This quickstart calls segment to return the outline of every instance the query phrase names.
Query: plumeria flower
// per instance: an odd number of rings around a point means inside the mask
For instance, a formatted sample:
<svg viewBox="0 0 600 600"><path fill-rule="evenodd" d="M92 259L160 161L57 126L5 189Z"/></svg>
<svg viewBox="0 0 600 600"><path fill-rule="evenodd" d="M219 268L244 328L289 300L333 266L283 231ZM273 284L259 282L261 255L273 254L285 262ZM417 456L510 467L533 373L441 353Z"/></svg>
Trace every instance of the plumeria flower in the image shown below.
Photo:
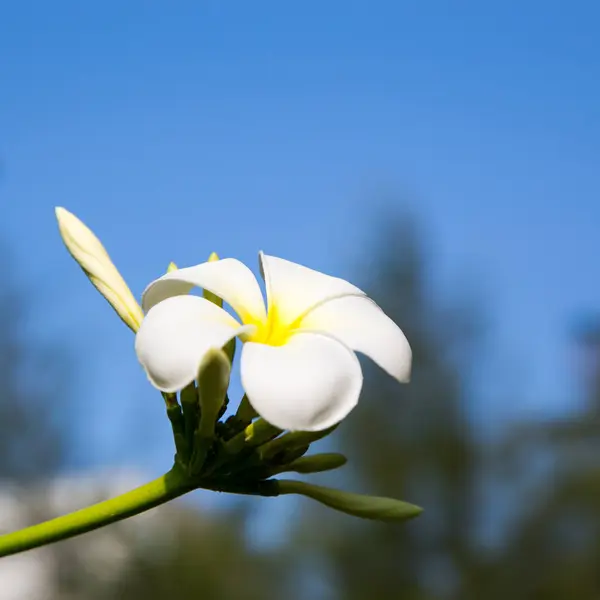
<svg viewBox="0 0 600 600"><path fill-rule="evenodd" d="M402 331L363 291L343 279L333 277L286 260L260 253L260 266L266 289L266 307L259 284L249 268L236 259L228 258L170 272L151 283L143 293L142 304L145 316L136 337L136 353L152 384L162 392L177 392L195 380L203 357L209 349L222 347L236 335L243 343L241 358L241 382L249 401L258 414L271 424L282 429L313 431L323 430L341 421L357 404L363 383L363 375L355 351L365 354L392 376L402 382L409 381L412 355L410 347ZM239 321L217 305L201 297L188 294L196 286L221 297L237 314Z"/></svg>

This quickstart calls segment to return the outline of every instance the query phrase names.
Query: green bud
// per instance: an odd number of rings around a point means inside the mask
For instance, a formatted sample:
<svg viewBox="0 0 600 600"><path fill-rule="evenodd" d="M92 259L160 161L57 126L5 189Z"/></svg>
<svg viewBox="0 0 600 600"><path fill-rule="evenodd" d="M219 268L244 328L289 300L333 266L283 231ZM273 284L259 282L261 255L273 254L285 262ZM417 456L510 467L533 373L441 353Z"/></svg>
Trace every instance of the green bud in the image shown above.
<svg viewBox="0 0 600 600"><path fill-rule="evenodd" d="M347 459L344 455L337 453L323 453L309 456L305 456L297 459L285 466L283 466L279 472L288 471L292 471L303 474L316 473L336 469L343 466L347 463Z"/></svg>
<svg viewBox="0 0 600 600"><path fill-rule="evenodd" d="M211 349L206 354L201 363L198 376L198 394L200 406L200 421L198 429L194 432L193 443L193 453L190 465L190 471L193 475L197 475L201 472L215 437L215 425L226 397L230 377L231 365L223 349Z"/></svg>
<svg viewBox="0 0 600 600"><path fill-rule="evenodd" d="M198 389L201 412L201 423L200 428L206 433L212 436L214 432L214 426L225 398L229 384L231 367L228 357L222 349L213 348L206 353L200 366L198 378Z"/></svg>
<svg viewBox="0 0 600 600"><path fill-rule="evenodd" d="M272 425L263 419L259 418L244 429L245 441L247 445L254 447L259 446L279 435L282 430Z"/></svg>
<svg viewBox="0 0 600 600"><path fill-rule="evenodd" d="M278 494L300 494L315 500L331 508L359 518L387 521L403 521L417 517L423 511L420 507L404 502L390 498L362 495L333 489L293 480L278 480Z"/></svg>
<svg viewBox="0 0 600 600"><path fill-rule="evenodd" d="M231 456L240 452L245 448L257 447L268 442L280 434L282 430L270 424L262 418L258 418L257 420L247 426L243 431L236 435L225 444L225 452Z"/></svg>
<svg viewBox="0 0 600 600"><path fill-rule="evenodd" d="M327 436L337 428L338 424L324 430L315 432L299 431L289 432L264 446L261 450L261 455L265 461L273 458L282 451L308 445Z"/></svg>
<svg viewBox="0 0 600 600"><path fill-rule="evenodd" d="M257 477L261 479L265 479L286 472L295 472L303 474L317 473L336 469L345 465L348 459L343 455L338 453L323 453L304 457L297 456L290 460L285 462L282 460L279 465L269 466L261 465L256 469ZM297 453L302 450L302 454L308 450L308 446L295 450Z"/></svg>
<svg viewBox="0 0 600 600"><path fill-rule="evenodd" d="M286 465L296 460L304 455L310 449L310 444L307 445L289 448L280 452L266 462L271 465L276 466L281 466Z"/></svg>

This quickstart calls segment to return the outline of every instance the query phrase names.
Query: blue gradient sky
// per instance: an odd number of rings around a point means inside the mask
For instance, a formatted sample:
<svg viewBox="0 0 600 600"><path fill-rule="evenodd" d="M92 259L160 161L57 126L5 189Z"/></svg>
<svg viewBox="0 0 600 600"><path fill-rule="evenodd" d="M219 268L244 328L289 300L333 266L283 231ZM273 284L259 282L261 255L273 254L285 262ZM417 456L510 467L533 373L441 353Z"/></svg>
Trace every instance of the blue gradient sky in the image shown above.
<svg viewBox="0 0 600 600"><path fill-rule="evenodd" d="M444 1L212 2L42 2L4 2L0 7L0 133L2 229L15 248L24 277L40 297L29 326L35 336L62 336L79 354L77 390L87 389L81 411L87 415L85 460L121 463L124 429L136 414L145 427L130 459L153 469L169 466L170 441L159 398L148 387L134 357L131 334L108 309L67 256L56 231L52 207L63 204L96 230L136 294L172 260L183 266L199 262L214 250L255 264L258 249L357 280L353 266L369 237L372 207L384 208L379 192L397 191L397 206L408 197L431 238L436 280L451 294L453 281L474 280L490 313L493 333L483 384L491 404L504 401L516 380L527 391L520 410L539 411L558 404L570 386L566 328L575 313L600 307L600 175L600 46L597 36L600 8L596 2L448 2Z"/></svg>

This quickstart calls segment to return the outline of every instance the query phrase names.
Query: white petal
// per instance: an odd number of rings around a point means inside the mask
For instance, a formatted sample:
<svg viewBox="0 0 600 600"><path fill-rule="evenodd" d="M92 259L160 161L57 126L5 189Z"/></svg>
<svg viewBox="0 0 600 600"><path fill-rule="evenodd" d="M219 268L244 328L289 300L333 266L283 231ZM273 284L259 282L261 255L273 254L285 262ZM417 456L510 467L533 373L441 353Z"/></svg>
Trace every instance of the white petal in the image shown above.
<svg viewBox="0 0 600 600"><path fill-rule="evenodd" d="M241 360L241 377L243 387L252 406L266 420L281 429L313 431L325 429L342 420L357 404L363 380L360 364L354 352L330 336L317 333L304 332L293 335L283 346L272 346L250 342L244 344Z"/></svg>
<svg viewBox="0 0 600 600"><path fill-rule="evenodd" d="M142 298L142 306L145 312L167 298L179 295L188 294L193 287L199 287L207 290L219 296L233 308L243 321L264 321L266 317L263 297L258 283L249 268L239 261L230 257L212 262L207 262L191 267L185 268L170 272L151 283L144 292Z"/></svg>
<svg viewBox="0 0 600 600"><path fill-rule="evenodd" d="M412 352L409 344L401 329L368 297L343 297L326 302L307 314L300 324L301 329L324 331L340 340L349 347L368 356L389 374L402 382L406 382L410 379Z"/></svg>
<svg viewBox="0 0 600 600"><path fill-rule="evenodd" d="M265 280L269 311L276 306L276 318L280 326L290 325L310 309L330 298L348 295L365 295L360 289L345 280L324 274L301 265L279 258L266 255L261 252L260 257L261 271Z"/></svg>
<svg viewBox="0 0 600 600"><path fill-rule="evenodd" d="M241 326L225 311L214 304L200 297L183 295L169 298L153 307L144 318L136 337L135 345L136 353L152 384L160 390L166 392L176 392L195 380L203 356L210 348L221 348L231 339L237 335L253 329L253 326Z"/></svg>

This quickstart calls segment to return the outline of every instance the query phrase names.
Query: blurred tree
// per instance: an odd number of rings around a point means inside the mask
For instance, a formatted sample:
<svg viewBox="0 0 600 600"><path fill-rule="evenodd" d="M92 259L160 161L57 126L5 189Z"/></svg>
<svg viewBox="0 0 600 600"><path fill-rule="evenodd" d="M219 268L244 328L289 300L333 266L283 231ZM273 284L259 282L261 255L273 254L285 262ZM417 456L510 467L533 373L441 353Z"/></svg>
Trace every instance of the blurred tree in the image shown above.
<svg viewBox="0 0 600 600"><path fill-rule="evenodd" d="M278 597L284 566L275 553L262 554L249 550L244 534L247 515L243 507L218 514L203 513L182 502L175 502L159 508L145 516L125 522L71 543L71 558L59 581L60 600L111 600L117 598L132 600L149 600L203 598L218 600L265 600Z"/></svg>
<svg viewBox="0 0 600 600"><path fill-rule="evenodd" d="M509 484L522 490L509 536L494 570L493 598L511 598L527 600L596 600L600 595L600 445L600 328L597 323L589 322L577 332L578 353L584 397L583 409L577 414L572 411L562 418L547 422L523 423L511 433L504 445L505 476Z"/></svg>
<svg viewBox="0 0 600 600"><path fill-rule="evenodd" d="M596 600L600 595L600 350L600 328L588 326L579 338L586 385L584 409L555 420L506 424L506 437L495 463L489 459L491 446L476 436L470 410L477 404L467 388L472 365L476 364L480 324L472 305L449 311L441 305L426 275L429 271L418 232L411 219L387 220L378 232L378 248L368 256L375 257L363 286L404 330L413 348L414 366L411 384L402 387L367 365L367 386L360 406L340 428L338 439L351 459L353 484L367 492L401 497L426 507L423 516L400 527L335 519L317 507L307 514L312 526L303 529L318 531L324 558L319 570L333 583L331 597L347 600L446 600L572 600ZM485 551L478 526L482 518L502 519L503 532ZM495 496L500 500L490 503L488 497Z"/></svg>
<svg viewBox="0 0 600 600"><path fill-rule="evenodd" d="M362 286L403 329L413 348L414 366L410 385L402 386L366 364L367 385L360 404L353 415L339 428L340 443L347 451L354 469L355 486L366 492L402 498L425 507L425 513L416 521L400 526L344 520L331 527L326 550L337 590L336 597L346 600L393 599L463 598L479 561L471 545L470 535L478 509L476 490L479 454L467 414L467 378L477 336L476 311L447 309L434 302L423 248L415 223L409 218L386 219L378 232L377 248L368 254L375 259L362 270L370 275ZM331 519L322 510L314 509L310 518Z"/></svg>
<svg viewBox="0 0 600 600"><path fill-rule="evenodd" d="M11 268L14 263L7 248L0 246L3 263L3 284L0 290L0 380L2 384L0 391L0 478L21 482L54 474L65 457L65 446L61 428L62 417L66 411L68 396L68 362L61 346L46 347L38 340L34 340L27 331L27 320L32 308L31 296L20 284Z"/></svg>

